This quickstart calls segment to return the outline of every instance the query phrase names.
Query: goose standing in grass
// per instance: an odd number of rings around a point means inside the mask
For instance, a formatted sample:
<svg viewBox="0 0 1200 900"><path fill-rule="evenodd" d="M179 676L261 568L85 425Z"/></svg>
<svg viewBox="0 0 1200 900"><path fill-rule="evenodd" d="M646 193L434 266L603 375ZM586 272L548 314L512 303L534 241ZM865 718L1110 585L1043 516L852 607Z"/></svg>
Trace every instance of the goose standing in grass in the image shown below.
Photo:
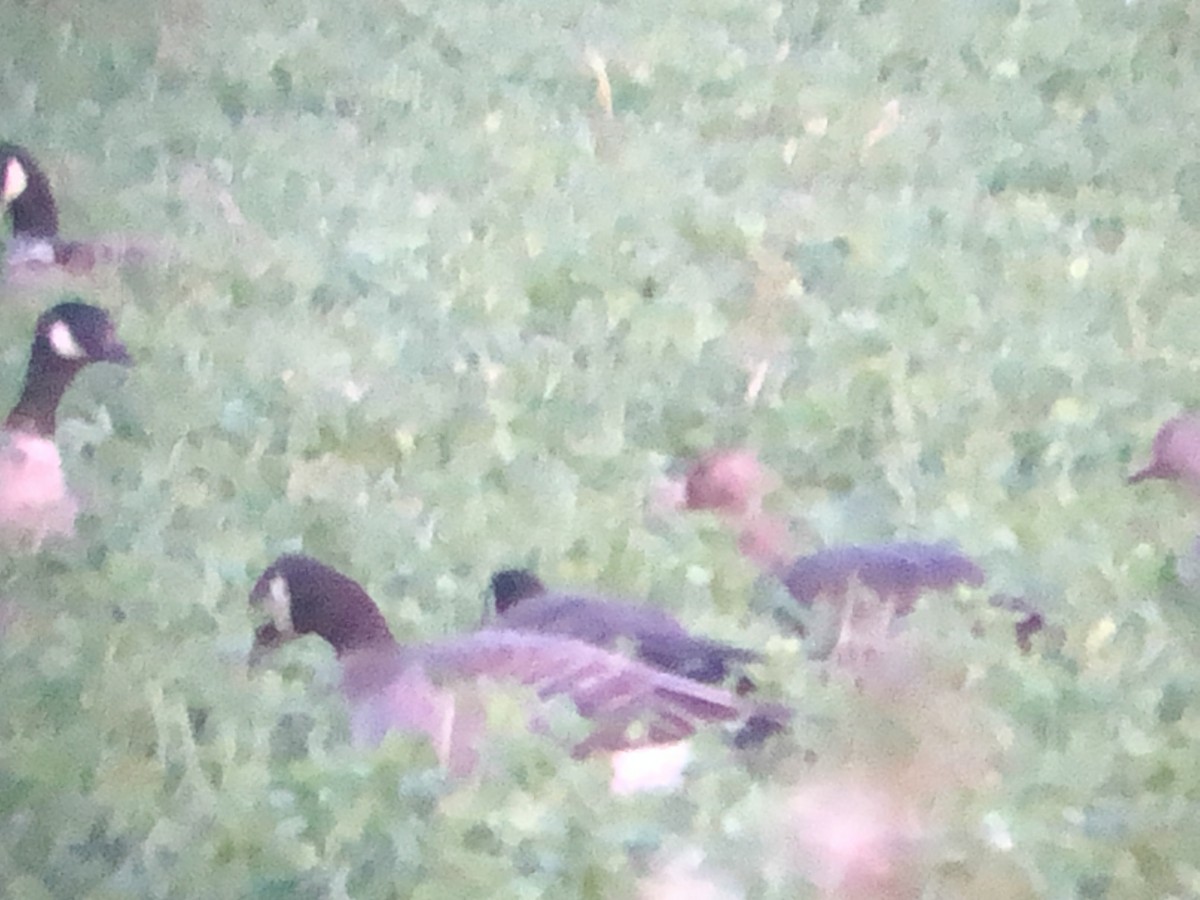
<svg viewBox="0 0 1200 900"><path fill-rule="evenodd" d="M57 410L63 394L80 370L89 364L104 361L127 365L132 362L123 344L117 339L112 321L104 310L79 302L65 302L43 313L37 321L22 393L0 429L0 536L5 544L28 542L35 551L47 536L71 536L78 505L66 485L54 436Z"/></svg>
<svg viewBox="0 0 1200 900"><path fill-rule="evenodd" d="M895 609L898 616L910 612L917 597L924 591L951 589L958 585L981 586L985 579L983 570L951 542L884 542L876 544L839 546L792 558L787 549L787 525L763 509L763 497L776 481L748 450L714 452L697 460L687 471L684 493L686 509L715 511L737 531L742 552L778 577L796 600L807 607L819 596L842 596L855 581Z"/></svg>
<svg viewBox="0 0 1200 900"><path fill-rule="evenodd" d="M674 491L678 506L690 510L713 510L737 534L740 551L760 567L779 579L798 603L810 607L818 598L841 605L839 649L850 639L861 640L851 634L856 622L865 623L874 634L866 643L882 641L893 619L911 613L917 598L925 592L950 590L960 586L980 587L985 583L985 572L953 543L909 541L837 546L795 557L789 552L788 525L764 509L764 497L779 482L749 450L714 451L699 458L689 467L682 486ZM994 599L993 604L1022 616L1015 626L1018 644L1027 649L1030 635L1045 625L1041 613L1025 601L1008 597Z"/></svg>
<svg viewBox="0 0 1200 900"><path fill-rule="evenodd" d="M474 770L484 737L483 708L470 695L481 679L531 686L540 698L568 697L581 715L595 723L589 736L572 749L574 757L677 742L693 734L700 723L733 721L747 712L746 705L724 690L658 670L592 645L565 637L488 629L440 642L402 647L395 639L378 607L358 582L303 554L280 556L259 578L250 596L251 605L266 610L271 620L257 629L251 662L279 645L310 633L326 639L341 665L342 690L349 709L352 734L357 744L375 744L393 729L427 735L445 769L459 776Z"/></svg>
<svg viewBox="0 0 1200 900"><path fill-rule="evenodd" d="M522 569L497 571L490 580L497 614L490 627L576 638L596 646L612 649L627 642L636 658L658 669L706 683L723 683L737 664L751 663L762 658L756 652L692 635L669 613L652 607L569 592L550 592L532 572Z"/></svg>
<svg viewBox="0 0 1200 900"><path fill-rule="evenodd" d="M0 194L12 231L7 240L5 256L6 268L10 275L29 274L55 266L77 275L89 271L99 262L112 263L138 260L146 254L144 249L128 242L70 241L59 236L58 212L49 179L31 154L23 147L10 143L0 143Z"/></svg>

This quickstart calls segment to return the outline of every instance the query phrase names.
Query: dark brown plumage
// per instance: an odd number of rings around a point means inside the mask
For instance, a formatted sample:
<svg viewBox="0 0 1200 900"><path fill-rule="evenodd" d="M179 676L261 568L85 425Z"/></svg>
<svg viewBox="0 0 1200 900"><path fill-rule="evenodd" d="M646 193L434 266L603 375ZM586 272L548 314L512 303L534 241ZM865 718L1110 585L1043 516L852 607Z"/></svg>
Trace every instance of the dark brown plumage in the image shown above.
<svg viewBox="0 0 1200 900"><path fill-rule="evenodd" d="M805 606L810 605L819 597L842 597L854 583L860 585L894 608L897 614L904 615L911 611L917 598L926 591L949 590L959 585L978 587L986 581L983 570L953 544L909 541L834 547L796 558L779 572L779 576L794 598Z"/></svg>
<svg viewBox="0 0 1200 900"><path fill-rule="evenodd" d="M760 660L760 654L721 642L691 635L670 613L646 605L572 592L548 592L541 581L528 570L510 569L495 573L491 580L497 615L491 627L535 633L562 635L610 649L627 642L636 658L656 668L707 683L717 683L725 680L735 665Z"/></svg>

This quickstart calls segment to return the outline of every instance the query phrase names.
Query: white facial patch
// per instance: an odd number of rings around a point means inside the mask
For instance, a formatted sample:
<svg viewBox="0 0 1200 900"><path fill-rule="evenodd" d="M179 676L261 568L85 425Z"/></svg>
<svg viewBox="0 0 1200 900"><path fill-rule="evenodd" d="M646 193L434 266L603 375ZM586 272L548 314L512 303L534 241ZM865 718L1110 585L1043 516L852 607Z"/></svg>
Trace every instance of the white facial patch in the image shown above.
<svg viewBox="0 0 1200 900"><path fill-rule="evenodd" d="M3 173L3 187L1 195L4 203L10 203L21 195L25 190L28 184L28 176L24 167L17 158L13 157L8 160Z"/></svg>
<svg viewBox="0 0 1200 900"><path fill-rule="evenodd" d="M51 325L47 333L49 342L54 352L60 357L66 359L79 359L86 358L88 354L76 339L68 325L63 320L58 320Z"/></svg>
<svg viewBox="0 0 1200 900"><path fill-rule="evenodd" d="M292 621L290 588L285 577L281 575L276 575L269 581L269 592L264 601L264 605L278 631L282 634L286 635L295 633Z"/></svg>

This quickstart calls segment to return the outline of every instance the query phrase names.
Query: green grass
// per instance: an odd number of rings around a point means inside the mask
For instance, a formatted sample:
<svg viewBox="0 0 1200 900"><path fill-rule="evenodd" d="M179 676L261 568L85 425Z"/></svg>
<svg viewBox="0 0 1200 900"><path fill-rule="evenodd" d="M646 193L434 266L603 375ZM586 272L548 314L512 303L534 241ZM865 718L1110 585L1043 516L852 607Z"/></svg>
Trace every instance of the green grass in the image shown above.
<svg viewBox="0 0 1200 900"><path fill-rule="evenodd" d="M15 398L36 313L68 291L112 310L138 368L87 371L65 401L59 436L74 486L90 501L75 544L0 565L0 593L24 612L0 643L0 895L39 897L626 897L665 860L700 847L705 872L744 897L817 896L785 841L787 793L836 772L906 773L925 832L916 875L925 897L1183 897L1200 895L1195 594L1173 575L1197 525L1187 499L1159 485L1122 485L1164 415L1198 402L1195 275L1200 266L1200 50L1186 3L733 3L234 3L222 0L66 4L2 1L3 137L28 145L52 175L69 236L130 233L161 238L168 249L157 264L62 284L2 289L0 382ZM399 740L370 755L349 749L327 648L297 645L252 680L241 665L254 627L245 603L252 580L278 551L302 548L363 580L403 637L435 637L477 623L490 570L534 562L549 580L649 596L705 631L767 648L766 689L802 710L795 735L765 758L740 766L717 739L701 740L687 791L678 797L609 798L604 764L575 765L510 723L486 781L443 785L422 747ZM984 593L926 600L910 620L922 678L881 698L811 661L758 610L755 574L712 520L648 518L645 498L670 461L716 444L751 444L785 477L780 507L822 543L954 538L988 567L993 587L1035 598L1059 630L1022 656ZM614 116L603 115L589 58L604 60Z"/></svg>

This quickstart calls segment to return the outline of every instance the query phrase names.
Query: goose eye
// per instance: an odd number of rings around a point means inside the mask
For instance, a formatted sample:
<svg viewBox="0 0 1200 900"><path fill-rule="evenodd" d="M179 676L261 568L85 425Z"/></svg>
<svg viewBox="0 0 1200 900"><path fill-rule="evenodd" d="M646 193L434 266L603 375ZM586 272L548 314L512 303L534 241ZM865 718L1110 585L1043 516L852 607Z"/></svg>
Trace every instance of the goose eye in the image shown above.
<svg viewBox="0 0 1200 900"><path fill-rule="evenodd" d="M3 178L2 198L4 203L10 203L21 195L26 189L28 182L28 178L25 167L14 157L9 159L5 166Z"/></svg>
<svg viewBox="0 0 1200 900"><path fill-rule="evenodd" d="M63 320L58 320L51 325L47 333L48 339L52 349L60 357L66 359L81 359L86 357L87 353L76 339L69 326Z"/></svg>
<svg viewBox="0 0 1200 900"><path fill-rule="evenodd" d="M292 621L290 588L285 577L281 575L276 575L269 581L269 592L264 601L264 606L271 617L278 631L284 634L292 634L294 630Z"/></svg>

